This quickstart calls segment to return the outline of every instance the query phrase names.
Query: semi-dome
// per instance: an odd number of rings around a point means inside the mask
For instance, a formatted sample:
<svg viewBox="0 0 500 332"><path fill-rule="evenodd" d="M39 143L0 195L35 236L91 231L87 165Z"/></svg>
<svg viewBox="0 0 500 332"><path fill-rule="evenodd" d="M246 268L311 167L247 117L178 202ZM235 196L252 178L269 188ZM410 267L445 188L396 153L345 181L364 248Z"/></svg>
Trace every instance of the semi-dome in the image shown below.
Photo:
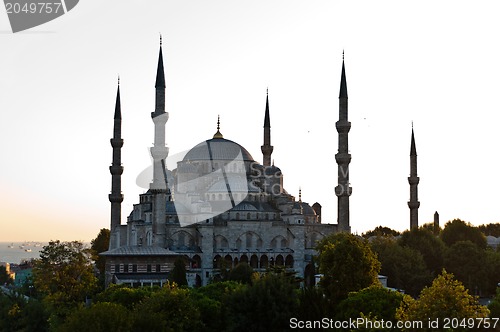
<svg viewBox="0 0 500 332"><path fill-rule="evenodd" d="M243 147L237 143L223 138L213 138L200 143L194 147L184 156L183 161L212 160L224 160L231 161L236 159L241 152L241 157L245 162L254 160L250 153ZM241 160L240 158L235 160Z"/></svg>

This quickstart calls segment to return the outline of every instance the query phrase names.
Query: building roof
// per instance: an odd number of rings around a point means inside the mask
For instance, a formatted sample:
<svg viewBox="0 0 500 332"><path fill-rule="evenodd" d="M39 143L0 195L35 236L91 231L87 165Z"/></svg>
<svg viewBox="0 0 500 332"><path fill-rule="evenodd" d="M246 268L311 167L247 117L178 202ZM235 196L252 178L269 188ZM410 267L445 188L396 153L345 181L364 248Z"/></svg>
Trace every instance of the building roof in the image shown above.
<svg viewBox="0 0 500 332"><path fill-rule="evenodd" d="M236 161L241 160L236 158L241 154L242 161L254 161L254 160L250 153L243 147L237 143L223 138L213 138L200 143L194 147L184 156L183 161L208 160L223 160L232 161L236 159Z"/></svg>
<svg viewBox="0 0 500 332"><path fill-rule="evenodd" d="M175 256L179 255L179 254L168 249L156 246L123 246L118 248L106 251L99 254L99 255L104 256Z"/></svg>

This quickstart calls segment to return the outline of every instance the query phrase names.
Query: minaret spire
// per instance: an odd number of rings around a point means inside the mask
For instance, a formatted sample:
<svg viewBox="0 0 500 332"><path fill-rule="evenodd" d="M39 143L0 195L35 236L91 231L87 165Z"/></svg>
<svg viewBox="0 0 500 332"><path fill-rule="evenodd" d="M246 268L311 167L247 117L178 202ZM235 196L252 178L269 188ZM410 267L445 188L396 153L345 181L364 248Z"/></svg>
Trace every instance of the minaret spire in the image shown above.
<svg viewBox="0 0 500 332"><path fill-rule="evenodd" d="M112 164L109 168L112 178L112 184L111 193L108 197L111 204L111 213L110 228L111 232L110 249L118 248L120 242L119 235L119 227L121 223L121 204L123 200L123 195L121 191L121 176L123 172L123 167L121 164L121 149L123 145L123 140L121 137L121 125L122 121L120 96L119 79L118 80L118 85L115 105L114 120L113 137L110 141L113 150L112 159Z"/></svg>
<svg viewBox="0 0 500 332"><path fill-rule="evenodd" d="M160 36L160 47L155 87L156 91L155 111L150 113L154 124L154 145L150 148L150 152L153 159L153 180L150 186L153 196L152 217L153 219L152 226L153 239L152 244L158 246L165 246L165 232L163 226L166 216L166 206L168 190L165 175L166 174L164 166L169 150L165 142L165 126L169 116L168 112L165 111L165 79L163 62L161 34Z"/></svg>
<svg viewBox="0 0 500 332"><path fill-rule="evenodd" d="M410 228L418 228L418 210L420 203L418 200L418 190L419 178L417 174L417 157L415 140L413 126L413 122L412 124L411 146L410 149L410 176L408 177L408 181L410 185L410 200L408 204L410 211Z"/></svg>
<svg viewBox="0 0 500 332"><path fill-rule="evenodd" d="M223 136L220 131L220 115L218 115L217 127L217 131L214 135L213 138L215 139L217 138L222 139L223 137Z"/></svg>
<svg viewBox="0 0 500 332"><path fill-rule="evenodd" d="M273 151L273 147L271 144L271 129L269 111L269 107L268 88L266 91L266 105L265 109L264 130L264 143L261 147L261 150L263 154L263 166L271 166L271 155Z"/></svg>
<svg viewBox="0 0 500 332"><path fill-rule="evenodd" d="M343 55L339 100L339 121L336 122L336 128L339 135L338 142L338 153L334 156L338 165L338 184L335 189L335 193L338 198L338 230L344 232L350 232L350 222L349 199L352 192L349 181L349 166L351 159L348 147L348 134L352 125L348 120L348 99L344 60L344 52Z"/></svg>

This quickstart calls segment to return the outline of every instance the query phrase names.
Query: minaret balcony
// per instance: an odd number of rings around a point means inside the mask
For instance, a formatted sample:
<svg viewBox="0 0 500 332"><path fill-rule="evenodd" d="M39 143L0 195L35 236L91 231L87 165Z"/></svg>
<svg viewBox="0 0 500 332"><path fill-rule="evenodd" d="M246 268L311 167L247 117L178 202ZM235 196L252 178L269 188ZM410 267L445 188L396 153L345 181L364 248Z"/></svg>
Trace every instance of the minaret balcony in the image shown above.
<svg viewBox="0 0 500 332"><path fill-rule="evenodd" d="M340 120L336 122L336 128L338 133L348 133L350 130L351 126L351 122L343 120Z"/></svg>
<svg viewBox="0 0 500 332"><path fill-rule="evenodd" d="M408 204L409 208L412 209L418 209L420 205L420 202L418 201L409 201Z"/></svg>
<svg viewBox="0 0 500 332"><path fill-rule="evenodd" d="M351 196L352 192L352 187L351 187L348 185L340 184L335 187L335 192L336 196L340 197L343 196Z"/></svg>
<svg viewBox="0 0 500 332"><path fill-rule="evenodd" d="M338 153L335 155L335 159L337 163L338 164L349 164L351 161L351 154L347 153Z"/></svg>
<svg viewBox="0 0 500 332"><path fill-rule="evenodd" d="M120 194L112 193L108 195L109 201L112 203L120 203L122 202L124 198L123 194Z"/></svg>
<svg viewBox="0 0 500 332"><path fill-rule="evenodd" d="M121 148L123 146L124 142L124 140L123 139L113 138L111 139L110 140L111 146L114 148Z"/></svg>
<svg viewBox="0 0 500 332"><path fill-rule="evenodd" d="M113 165L109 167L111 175L121 175L123 172L123 166L119 165Z"/></svg>
<svg viewBox="0 0 500 332"><path fill-rule="evenodd" d="M164 111L160 113L156 112L151 112L151 116L153 121L155 125L165 125L169 118L169 113Z"/></svg>
<svg viewBox="0 0 500 332"><path fill-rule="evenodd" d="M419 183L419 177L415 176L410 176L409 178L408 176L408 181L410 185L418 185Z"/></svg>
<svg viewBox="0 0 500 332"><path fill-rule="evenodd" d="M169 150L169 148L165 146L155 146L150 148L150 153L154 160L159 160L164 159L168 156Z"/></svg>

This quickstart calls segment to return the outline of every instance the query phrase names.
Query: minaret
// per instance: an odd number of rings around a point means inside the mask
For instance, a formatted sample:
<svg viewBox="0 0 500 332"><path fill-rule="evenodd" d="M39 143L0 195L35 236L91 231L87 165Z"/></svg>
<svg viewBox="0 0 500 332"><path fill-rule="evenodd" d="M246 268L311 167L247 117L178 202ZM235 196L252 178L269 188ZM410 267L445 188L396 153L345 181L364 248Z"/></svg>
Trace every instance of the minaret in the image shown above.
<svg viewBox="0 0 500 332"><path fill-rule="evenodd" d="M418 228L418 210L420 203L418 200L418 188L419 178L417 175L417 156L414 136L413 125L412 126L411 146L410 153L410 177L408 177L408 181L410 185L410 200L408 203L410 210L410 229Z"/></svg>
<svg viewBox="0 0 500 332"><path fill-rule="evenodd" d="M334 156L338 165L338 184L335 189L335 193L338 198L338 230L342 232L350 232L349 209L349 197L352 192L349 181L349 166L351 159L348 147L348 134L352 125L348 120L348 98L344 60L343 58L342 67L341 80L339 98L339 121L336 122L336 128L339 135L338 142L338 153Z"/></svg>
<svg viewBox="0 0 500 332"><path fill-rule="evenodd" d="M436 211L434 215L434 220L433 224L434 234L437 236L439 233L440 226L439 225L439 213Z"/></svg>
<svg viewBox="0 0 500 332"><path fill-rule="evenodd" d="M111 194L108 196L111 203L111 224L110 229L111 233L110 244L110 249L118 248L120 243L119 234L119 229L121 222L121 204L123 200L123 196L121 190L121 176L123 172L123 167L121 164L121 149L123 145L123 140L121 137L121 121L122 123L120 98L119 79L115 106L114 121L113 137L110 141L113 151L112 164L109 168L112 178L112 185Z"/></svg>
<svg viewBox="0 0 500 332"><path fill-rule="evenodd" d="M265 110L264 129L264 143L261 147L261 150L263 154L263 166L271 166L271 155L273 151L273 146L271 146L271 128L270 123L269 110L268 91L266 91L266 106Z"/></svg>
<svg viewBox="0 0 500 332"><path fill-rule="evenodd" d="M168 190L165 177L164 161L168 154L169 150L165 143L165 125L168 120L168 112L165 111L165 80L162 50L162 41L160 35L160 46L155 88L156 88L156 94L155 111L151 115L154 125L154 146L150 148L150 152L153 159L153 182L149 185L153 195L153 209L152 213L153 221L152 229L153 235L153 244L159 246L165 246L165 232L164 225L166 221L166 210L167 192Z"/></svg>

